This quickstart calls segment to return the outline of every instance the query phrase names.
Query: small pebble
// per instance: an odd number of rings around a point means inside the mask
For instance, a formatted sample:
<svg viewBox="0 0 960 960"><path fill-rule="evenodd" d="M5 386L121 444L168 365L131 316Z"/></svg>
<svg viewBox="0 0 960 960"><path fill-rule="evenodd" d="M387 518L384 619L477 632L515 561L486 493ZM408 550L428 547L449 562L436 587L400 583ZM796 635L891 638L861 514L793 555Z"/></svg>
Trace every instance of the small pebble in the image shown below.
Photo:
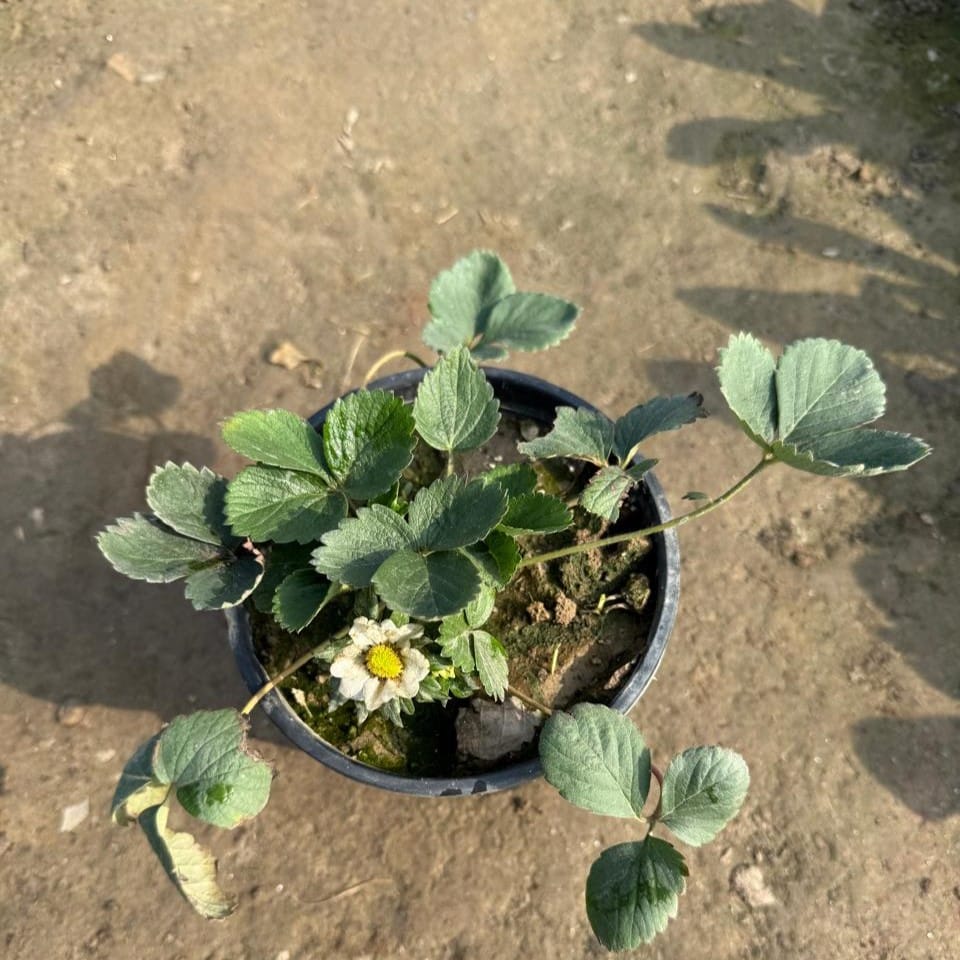
<svg viewBox="0 0 960 960"><path fill-rule="evenodd" d="M80 725L86 717L86 711L77 701L71 700L66 700L57 707L56 714L56 720L59 725L66 727L74 727Z"/></svg>
<svg viewBox="0 0 960 960"><path fill-rule="evenodd" d="M538 423L532 420L527 419L520 422L519 427L520 433L524 441L530 441L536 438L540 435L540 427Z"/></svg>
<svg viewBox="0 0 960 960"><path fill-rule="evenodd" d="M822 250L822 255L827 258L837 258L840 254L840 250L835 247L827 247Z"/></svg>
<svg viewBox="0 0 960 960"><path fill-rule="evenodd" d="M750 908L754 909L772 906L777 904L777 899L766 883L762 870L757 865L741 864L732 871L730 880L732 889L737 893Z"/></svg>
<svg viewBox="0 0 960 960"><path fill-rule="evenodd" d="M88 816L90 811L89 799L86 798L78 803L65 807L62 811L61 815L60 832L68 832L72 831L84 821Z"/></svg>

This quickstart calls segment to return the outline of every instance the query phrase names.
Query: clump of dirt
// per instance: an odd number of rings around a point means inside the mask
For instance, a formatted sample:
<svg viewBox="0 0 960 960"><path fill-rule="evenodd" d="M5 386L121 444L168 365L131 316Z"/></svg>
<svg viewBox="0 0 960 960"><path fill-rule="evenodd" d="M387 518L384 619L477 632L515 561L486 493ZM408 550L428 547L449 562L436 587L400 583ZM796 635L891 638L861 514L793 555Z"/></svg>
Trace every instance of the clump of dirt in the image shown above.
<svg viewBox="0 0 960 960"><path fill-rule="evenodd" d="M645 650L652 619L648 604L657 569L649 541L637 540L522 568L496 599L495 609L483 629L497 637L508 651L511 688L551 709L562 708L581 700L608 702ZM279 687L294 712L318 735L346 755L379 768L409 775L446 776L480 772L504 761L535 755L535 739L514 755L494 761L457 754L456 717L472 701L451 699L447 705L416 703L413 716L403 716L403 727L397 727L377 712L359 726L354 705L331 703L325 661L313 660ZM373 615L370 591L359 591L331 603L300 635L287 632L268 614L247 603L256 652L269 675L274 676L305 651L324 644L356 616ZM543 553L639 527L644 522L644 501L638 488L625 501L619 521L610 527L576 507L574 527L559 534L520 539L524 555ZM530 423L505 415L495 438L457 463L457 471L473 477L495 466L518 461L517 442L531 432ZM572 500L592 474L578 463L557 460L536 464L540 488ZM446 464L433 450L420 446L400 485L400 496L408 496L441 474ZM436 639L440 624L426 624L426 643Z"/></svg>

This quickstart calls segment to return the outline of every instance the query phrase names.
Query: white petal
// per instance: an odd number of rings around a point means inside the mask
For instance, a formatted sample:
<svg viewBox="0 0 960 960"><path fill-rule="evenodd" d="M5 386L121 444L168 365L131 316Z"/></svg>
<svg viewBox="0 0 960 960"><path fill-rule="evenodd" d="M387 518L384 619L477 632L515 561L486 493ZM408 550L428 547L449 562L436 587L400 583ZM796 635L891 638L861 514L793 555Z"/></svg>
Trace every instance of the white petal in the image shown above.
<svg viewBox="0 0 960 960"><path fill-rule="evenodd" d="M398 629L397 641L407 641L407 646L410 641L421 637L424 631L422 625L410 623Z"/></svg>
<svg viewBox="0 0 960 960"><path fill-rule="evenodd" d="M405 678L409 675L413 675L418 683L429 673L430 667L429 661L423 653L416 649L412 648L403 652L402 657L404 664L403 677Z"/></svg>
<svg viewBox="0 0 960 960"><path fill-rule="evenodd" d="M387 680L371 677L370 681L364 685L363 698L365 706L372 712L397 696L395 681Z"/></svg>
<svg viewBox="0 0 960 960"><path fill-rule="evenodd" d="M337 658L331 665L330 671L331 675L340 679L339 691L342 696L348 699L357 699L368 680L373 679L361 661L353 658Z"/></svg>
<svg viewBox="0 0 960 960"><path fill-rule="evenodd" d="M349 631L349 635L354 644L361 649L366 649L376 644L379 640L380 633L378 624L371 620L365 617L358 617L354 622Z"/></svg>

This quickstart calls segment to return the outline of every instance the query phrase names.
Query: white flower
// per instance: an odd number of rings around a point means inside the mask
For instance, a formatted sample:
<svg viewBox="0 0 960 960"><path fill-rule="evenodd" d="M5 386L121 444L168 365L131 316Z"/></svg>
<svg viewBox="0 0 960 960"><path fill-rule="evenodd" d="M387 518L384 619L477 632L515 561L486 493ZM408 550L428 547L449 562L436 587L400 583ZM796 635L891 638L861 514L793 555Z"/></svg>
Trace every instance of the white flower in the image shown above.
<svg viewBox="0 0 960 960"><path fill-rule="evenodd" d="M351 642L335 658L330 669L331 675L339 679L339 692L343 697L361 702L372 712L395 698L413 698L430 669L428 660L421 652L411 646L410 641L423 635L423 627L412 624L398 627L389 619L380 623L364 617L356 619L349 632Z"/></svg>

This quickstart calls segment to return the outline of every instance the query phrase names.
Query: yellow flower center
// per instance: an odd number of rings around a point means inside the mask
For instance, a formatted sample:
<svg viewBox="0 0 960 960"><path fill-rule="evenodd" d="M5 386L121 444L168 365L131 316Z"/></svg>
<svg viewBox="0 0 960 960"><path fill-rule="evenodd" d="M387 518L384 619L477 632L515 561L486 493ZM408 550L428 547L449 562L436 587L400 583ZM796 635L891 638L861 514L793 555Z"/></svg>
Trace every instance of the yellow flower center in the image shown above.
<svg viewBox="0 0 960 960"><path fill-rule="evenodd" d="M372 675L382 679L395 679L400 676L403 671L403 662L393 645L381 643L370 648L366 655L366 667Z"/></svg>

